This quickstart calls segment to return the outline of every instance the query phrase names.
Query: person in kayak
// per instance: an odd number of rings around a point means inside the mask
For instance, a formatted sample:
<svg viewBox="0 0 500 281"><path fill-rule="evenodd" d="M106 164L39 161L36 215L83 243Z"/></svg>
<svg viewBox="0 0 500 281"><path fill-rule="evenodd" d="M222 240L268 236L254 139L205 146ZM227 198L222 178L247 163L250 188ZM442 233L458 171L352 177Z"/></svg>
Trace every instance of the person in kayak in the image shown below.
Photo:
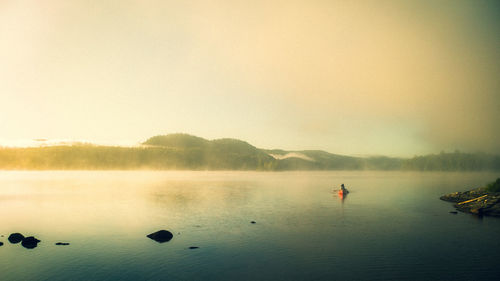
<svg viewBox="0 0 500 281"><path fill-rule="evenodd" d="M344 184L341 184L341 188L339 189L343 192L347 192L346 191Z"/></svg>

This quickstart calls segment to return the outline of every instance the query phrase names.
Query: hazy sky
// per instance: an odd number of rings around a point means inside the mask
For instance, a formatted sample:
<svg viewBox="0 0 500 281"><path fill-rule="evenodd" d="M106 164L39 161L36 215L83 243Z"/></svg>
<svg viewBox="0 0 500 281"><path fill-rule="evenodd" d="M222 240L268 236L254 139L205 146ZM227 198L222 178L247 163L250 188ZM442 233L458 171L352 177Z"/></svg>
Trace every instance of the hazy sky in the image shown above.
<svg viewBox="0 0 500 281"><path fill-rule="evenodd" d="M232 0L224 1L16 1L0 1L0 139L6 141L38 138L90 140L100 142L142 141L156 134L183 132L211 139L225 137L240 138L262 148L320 149L343 154L378 154L408 156L425 153L454 150L500 152L500 1L398 1L313 1Z"/></svg>

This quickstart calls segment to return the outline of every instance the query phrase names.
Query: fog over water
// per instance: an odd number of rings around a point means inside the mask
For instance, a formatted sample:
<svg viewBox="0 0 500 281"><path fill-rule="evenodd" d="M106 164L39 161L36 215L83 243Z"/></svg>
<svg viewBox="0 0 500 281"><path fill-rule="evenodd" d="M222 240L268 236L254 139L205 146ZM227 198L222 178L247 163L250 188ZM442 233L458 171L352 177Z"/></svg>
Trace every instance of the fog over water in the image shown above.
<svg viewBox="0 0 500 281"><path fill-rule="evenodd" d="M500 219L491 217L479 218L465 213L449 214L454 209L451 203L439 200L440 195L483 185L498 177L500 173L374 172L226 172L80 171L18 172L4 172L0 173L0 213L5 214L0 219L0 259L2 281L20 280L324 280L494 280L500 273L498 262L500 257L498 236ZM33 250L8 242L8 236L16 232L42 240ZM160 244L145 236L160 229L172 231L173 240ZM344 182L350 193L342 199L335 191ZM55 246L57 242L71 243L66 246Z"/></svg>

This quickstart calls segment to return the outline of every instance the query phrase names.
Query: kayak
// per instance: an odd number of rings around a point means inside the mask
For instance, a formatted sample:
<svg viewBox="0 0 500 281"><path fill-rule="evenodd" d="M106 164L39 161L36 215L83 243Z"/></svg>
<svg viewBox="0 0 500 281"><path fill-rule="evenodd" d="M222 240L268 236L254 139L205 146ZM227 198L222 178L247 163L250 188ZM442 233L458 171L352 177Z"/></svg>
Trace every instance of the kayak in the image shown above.
<svg viewBox="0 0 500 281"><path fill-rule="evenodd" d="M341 197L349 193L347 190L342 190L341 188L338 192L339 196L341 196Z"/></svg>

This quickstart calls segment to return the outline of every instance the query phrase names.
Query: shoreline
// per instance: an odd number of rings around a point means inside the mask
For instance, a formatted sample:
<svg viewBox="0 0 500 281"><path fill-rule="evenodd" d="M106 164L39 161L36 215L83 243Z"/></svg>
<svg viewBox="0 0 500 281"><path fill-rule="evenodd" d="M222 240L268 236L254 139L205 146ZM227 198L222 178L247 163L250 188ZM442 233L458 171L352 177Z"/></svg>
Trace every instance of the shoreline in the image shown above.
<svg viewBox="0 0 500 281"><path fill-rule="evenodd" d="M485 216L500 217L500 192L493 192L487 191L485 187L483 187L461 192L456 192L444 195L440 197L441 200L454 203L453 205L456 210L466 213L468 213L480 216Z"/></svg>

